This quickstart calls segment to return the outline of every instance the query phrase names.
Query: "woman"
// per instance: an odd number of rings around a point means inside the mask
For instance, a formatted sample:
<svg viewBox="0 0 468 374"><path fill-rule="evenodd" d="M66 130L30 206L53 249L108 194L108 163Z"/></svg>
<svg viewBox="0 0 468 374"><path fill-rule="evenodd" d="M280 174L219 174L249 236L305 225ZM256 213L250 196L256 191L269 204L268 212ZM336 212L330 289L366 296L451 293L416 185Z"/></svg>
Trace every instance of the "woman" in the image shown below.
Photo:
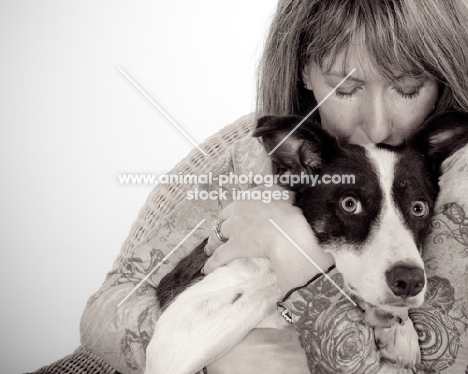
<svg viewBox="0 0 468 374"><path fill-rule="evenodd" d="M256 114L308 114L353 68L357 69L319 108L317 118L325 128L344 142L401 144L430 114L449 109L468 112L468 36L464 26L468 24L468 12L461 0L326 0L281 0L265 48L258 87L258 109ZM236 257L269 257L273 263L283 295L314 277L318 271L305 266L301 253L281 251L286 241L271 227L262 223L268 216L298 228L292 238L301 244L314 241L300 214L287 202L277 201L267 205L252 201L237 201L220 212L221 226L219 234L228 239L224 245L213 232L205 251L211 257L204 269L205 274ZM114 308L130 289L112 288L126 284L125 269L110 273L102 288L90 301L82 320L82 342L122 372L141 372L144 361L144 350L159 312L152 288L142 289L119 309ZM207 367L209 374L233 372L309 373L305 355L294 329L286 331L253 330L233 351ZM186 217L188 211L194 223L209 215L217 216L216 205L204 205L200 202L184 200L147 243L132 253L133 263L150 263L148 251L155 247L166 255L181 238L170 231L163 231L163 225L187 226ZM324 270L333 264L333 259L316 248L308 247L309 254ZM242 146L235 145L232 152L235 164L239 149L251 151L250 155L256 155L261 146L254 139L247 139ZM162 266L148 281L152 287L174 266L175 258ZM243 164L255 171L262 170L265 158L260 157ZM308 357L311 370L329 372L334 368L316 368L311 360L320 361L321 357ZM375 361L365 368L349 368L350 372L375 372ZM180 250L180 259L203 234ZM139 277L143 279L145 266L137 265L140 269ZM129 340L143 342L139 344L128 344ZM298 332L305 323L296 324ZM123 331L133 331L123 337Z"/></svg>

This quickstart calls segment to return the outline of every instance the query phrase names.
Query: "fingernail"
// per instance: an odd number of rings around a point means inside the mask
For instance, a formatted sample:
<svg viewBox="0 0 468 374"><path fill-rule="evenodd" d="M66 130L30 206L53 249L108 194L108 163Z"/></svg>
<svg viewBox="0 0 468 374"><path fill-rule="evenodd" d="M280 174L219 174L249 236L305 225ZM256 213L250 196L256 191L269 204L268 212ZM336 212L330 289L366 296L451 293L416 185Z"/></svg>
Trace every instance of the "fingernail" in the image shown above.
<svg viewBox="0 0 468 374"><path fill-rule="evenodd" d="M205 267L203 267L200 272L202 275L205 275L204 268Z"/></svg>

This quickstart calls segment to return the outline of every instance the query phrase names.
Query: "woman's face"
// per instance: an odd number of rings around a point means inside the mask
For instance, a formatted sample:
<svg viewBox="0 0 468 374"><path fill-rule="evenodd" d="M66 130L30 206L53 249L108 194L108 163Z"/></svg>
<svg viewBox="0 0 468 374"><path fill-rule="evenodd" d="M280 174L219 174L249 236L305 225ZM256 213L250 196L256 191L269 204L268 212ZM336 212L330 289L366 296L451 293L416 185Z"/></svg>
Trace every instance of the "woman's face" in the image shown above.
<svg viewBox="0 0 468 374"><path fill-rule="evenodd" d="M339 56L329 71L322 71L318 65L314 63L307 66L303 73L303 81L313 92L318 103L355 67L356 70L319 108L322 126L342 141L348 143L362 144L371 143L385 143L391 145L401 144L413 131L417 129L434 108L438 97L438 86L437 82L426 77L415 78L409 77L401 77L397 80L390 81L378 73L362 48L355 48L349 51L345 66L343 62L343 56ZM328 66L326 59L323 66ZM343 73L343 66L347 68Z"/></svg>

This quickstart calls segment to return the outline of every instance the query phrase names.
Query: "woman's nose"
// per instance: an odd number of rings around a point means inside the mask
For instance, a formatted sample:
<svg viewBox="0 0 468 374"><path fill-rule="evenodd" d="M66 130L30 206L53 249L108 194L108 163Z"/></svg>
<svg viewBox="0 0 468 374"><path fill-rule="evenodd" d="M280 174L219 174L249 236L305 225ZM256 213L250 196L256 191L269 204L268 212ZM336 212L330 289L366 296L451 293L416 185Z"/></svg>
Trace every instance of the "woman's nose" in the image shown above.
<svg viewBox="0 0 468 374"><path fill-rule="evenodd" d="M367 109L365 111L365 117L363 120L364 131L371 143L385 143L389 141L391 136L392 125L385 102L379 97L374 97L374 99L369 101L367 105Z"/></svg>

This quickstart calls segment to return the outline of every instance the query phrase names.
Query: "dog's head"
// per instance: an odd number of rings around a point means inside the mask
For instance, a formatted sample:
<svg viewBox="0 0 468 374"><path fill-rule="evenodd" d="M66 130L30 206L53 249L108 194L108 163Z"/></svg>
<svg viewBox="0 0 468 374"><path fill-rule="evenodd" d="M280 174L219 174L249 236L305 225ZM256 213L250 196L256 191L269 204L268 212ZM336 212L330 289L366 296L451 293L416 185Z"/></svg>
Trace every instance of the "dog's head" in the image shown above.
<svg viewBox="0 0 468 374"><path fill-rule="evenodd" d="M288 175L290 182L293 176L303 176L301 183L283 185L296 193L295 204L300 207L324 250L334 255L337 268L343 275L347 290L371 305L391 307L417 307L423 303L426 281L421 251L429 226L432 212L438 189L437 182L440 166L444 159L468 142L468 117L455 113L447 113L429 118L420 131L404 145L393 147L382 145L342 145L315 122L307 120L296 131L290 133L303 118L295 116L268 116L260 118L254 136L261 137L264 147L271 155L275 174Z"/></svg>

